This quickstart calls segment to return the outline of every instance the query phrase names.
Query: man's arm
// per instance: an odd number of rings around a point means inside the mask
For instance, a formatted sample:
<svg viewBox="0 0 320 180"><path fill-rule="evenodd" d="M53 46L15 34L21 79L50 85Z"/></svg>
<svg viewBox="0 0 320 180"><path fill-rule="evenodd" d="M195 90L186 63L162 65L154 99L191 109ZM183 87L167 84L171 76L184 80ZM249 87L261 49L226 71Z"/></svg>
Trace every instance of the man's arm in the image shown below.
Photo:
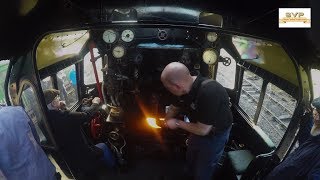
<svg viewBox="0 0 320 180"><path fill-rule="evenodd" d="M88 107L89 106L84 106L81 108L82 112L83 112L87 113L91 115L98 111L99 107L99 104L93 103L92 105Z"/></svg>
<svg viewBox="0 0 320 180"><path fill-rule="evenodd" d="M69 114L68 115L66 118L73 123L76 124L82 125L84 123L89 121L90 119L90 115L88 113L82 112L72 112L68 111L70 112L64 112Z"/></svg>
<svg viewBox="0 0 320 180"><path fill-rule="evenodd" d="M100 98L96 97L90 101L92 101L92 102L91 106L86 106L85 104L87 103L83 103L83 107L81 108L82 112L84 112L90 115L92 115L99 110L99 105L101 101Z"/></svg>
<svg viewBox="0 0 320 180"><path fill-rule="evenodd" d="M178 119L176 123L177 127L178 127L185 130L189 132L200 136L204 136L210 133L210 132L213 127L212 125L209 125L198 122L196 123L189 123L179 120Z"/></svg>

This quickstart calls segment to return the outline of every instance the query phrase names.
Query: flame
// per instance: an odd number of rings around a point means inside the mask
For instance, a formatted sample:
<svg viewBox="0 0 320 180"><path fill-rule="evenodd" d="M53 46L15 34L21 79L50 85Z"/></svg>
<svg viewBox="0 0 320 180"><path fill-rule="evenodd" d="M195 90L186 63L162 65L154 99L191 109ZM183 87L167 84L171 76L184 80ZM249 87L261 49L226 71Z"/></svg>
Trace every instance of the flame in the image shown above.
<svg viewBox="0 0 320 180"><path fill-rule="evenodd" d="M151 117L147 117L146 120L149 126L151 126L153 128L161 128L161 127L157 125L156 120L156 119Z"/></svg>

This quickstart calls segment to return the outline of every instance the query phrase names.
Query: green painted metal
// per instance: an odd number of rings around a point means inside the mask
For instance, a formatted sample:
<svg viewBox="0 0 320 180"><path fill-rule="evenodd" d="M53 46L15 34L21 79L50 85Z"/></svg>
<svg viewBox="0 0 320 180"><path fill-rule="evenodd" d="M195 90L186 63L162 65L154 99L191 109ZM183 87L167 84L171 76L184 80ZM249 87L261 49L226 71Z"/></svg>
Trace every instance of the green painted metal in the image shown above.
<svg viewBox="0 0 320 180"><path fill-rule="evenodd" d="M9 62L5 62L4 64L0 64L0 104L5 104L5 99L4 84L6 74Z"/></svg>
<svg viewBox="0 0 320 180"><path fill-rule="evenodd" d="M281 45L277 43L269 41L251 38L239 36L233 36L232 41L240 55L242 59L246 61L270 72L288 81L297 86L299 85L296 68L292 60Z"/></svg>

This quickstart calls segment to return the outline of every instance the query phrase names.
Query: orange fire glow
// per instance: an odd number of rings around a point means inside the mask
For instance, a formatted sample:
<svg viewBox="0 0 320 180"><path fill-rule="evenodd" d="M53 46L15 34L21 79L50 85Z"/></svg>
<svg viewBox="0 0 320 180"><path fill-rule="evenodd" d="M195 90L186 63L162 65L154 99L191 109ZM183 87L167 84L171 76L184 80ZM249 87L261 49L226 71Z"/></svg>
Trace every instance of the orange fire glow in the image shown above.
<svg viewBox="0 0 320 180"><path fill-rule="evenodd" d="M161 128L161 127L157 125L156 120L156 119L151 117L147 117L146 120L149 126L151 126L153 128L159 128L157 129Z"/></svg>

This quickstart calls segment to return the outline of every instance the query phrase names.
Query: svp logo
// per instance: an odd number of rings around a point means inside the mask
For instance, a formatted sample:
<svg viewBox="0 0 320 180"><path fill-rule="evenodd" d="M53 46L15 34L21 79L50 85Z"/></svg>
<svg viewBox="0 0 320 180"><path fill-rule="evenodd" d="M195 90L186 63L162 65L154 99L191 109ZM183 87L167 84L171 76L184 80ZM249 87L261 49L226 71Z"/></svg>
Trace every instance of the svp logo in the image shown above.
<svg viewBox="0 0 320 180"><path fill-rule="evenodd" d="M279 8L279 28L311 28L311 8Z"/></svg>

